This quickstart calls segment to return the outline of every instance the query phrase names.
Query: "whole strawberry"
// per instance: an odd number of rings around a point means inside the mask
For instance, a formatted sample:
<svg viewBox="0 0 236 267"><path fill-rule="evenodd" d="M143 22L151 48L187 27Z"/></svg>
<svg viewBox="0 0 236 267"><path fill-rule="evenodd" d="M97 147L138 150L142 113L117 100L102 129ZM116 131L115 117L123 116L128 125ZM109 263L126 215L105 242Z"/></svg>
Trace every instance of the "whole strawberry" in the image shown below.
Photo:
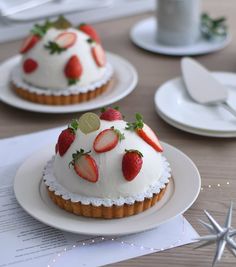
<svg viewBox="0 0 236 267"><path fill-rule="evenodd" d="M79 79L83 71L83 69L79 59L77 55L72 55L74 56L71 56L66 65L64 69L65 76L66 76L68 80L68 84L71 85L76 83Z"/></svg>
<svg viewBox="0 0 236 267"><path fill-rule="evenodd" d="M33 59L29 58L25 60L23 64L23 68L24 72L28 74L34 72L38 67L38 63Z"/></svg>
<svg viewBox="0 0 236 267"><path fill-rule="evenodd" d="M69 125L67 129L63 130L59 136L58 141L56 146L58 151L60 155L61 156L62 156L66 153L70 146L73 142L75 138L76 132L76 131L78 128L78 124L77 120L73 120Z"/></svg>
<svg viewBox="0 0 236 267"><path fill-rule="evenodd" d="M79 30L80 30L90 36L90 38L91 38L95 41L100 44L101 42L101 40L98 34L94 28L90 25L89 24L81 23L79 26Z"/></svg>
<svg viewBox="0 0 236 267"><path fill-rule="evenodd" d="M78 151L72 155L73 158L71 162L70 161L70 166L72 165L77 175L86 180L93 183L97 182L97 181L99 177L98 168L95 160L89 155L90 151L85 153L83 149L80 149L80 151Z"/></svg>
<svg viewBox="0 0 236 267"><path fill-rule="evenodd" d="M122 120L123 118L123 117L118 107L113 108L109 107L108 108L104 108L100 111L102 112L100 116L100 120L101 119L108 121Z"/></svg>
<svg viewBox="0 0 236 267"><path fill-rule="evenodd" d="M125 150L125 153L122 160L122 170L124 177L127 181L132 181L139 173L142 167L143 162L142 157L143 157L142 153L137 150Z"/></svg>

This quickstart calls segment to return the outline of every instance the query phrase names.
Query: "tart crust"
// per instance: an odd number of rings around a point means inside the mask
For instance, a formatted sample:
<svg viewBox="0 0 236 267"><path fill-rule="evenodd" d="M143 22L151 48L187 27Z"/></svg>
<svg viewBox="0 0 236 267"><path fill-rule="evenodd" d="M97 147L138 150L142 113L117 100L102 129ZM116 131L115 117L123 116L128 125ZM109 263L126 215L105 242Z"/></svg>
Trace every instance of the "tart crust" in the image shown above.
<svg viewBox="0 0 236 267"><path fill-rule="evenodd" d="M104 205L98 206L93 206L92 204L86 205L79 202L72 202L71 200L67 200L63 199L61 195L56 195L54 191L50 191L48 185L47 188L48 194L52 201L61 208L71 213L85 217L98 218L110 219L127 217L133 215L140 213L146 210L155 205L158 201L162 199L166 191L168 184L166 184L165 188L161 189L161 191L157 194L153 194L153 198L146 198L142 201L135 201L134 204L125 204L120 206L114 205L110 207L105 207Z"/></svg>
<svg viewBox="0 0 236 267"><path fill-rule="evenodd" d="M89 91L85 93L81 93L66 95L47 95L43 93L41 94L34 93L27 90L27 89L16 86L13 82L11 83L13 91L19 96L22 98L27 100L31 102L48 105L67 105L81 103L95 98L103 93L109 89L113 82L113 78L111 78L106 84L93 90Z"/></svg>

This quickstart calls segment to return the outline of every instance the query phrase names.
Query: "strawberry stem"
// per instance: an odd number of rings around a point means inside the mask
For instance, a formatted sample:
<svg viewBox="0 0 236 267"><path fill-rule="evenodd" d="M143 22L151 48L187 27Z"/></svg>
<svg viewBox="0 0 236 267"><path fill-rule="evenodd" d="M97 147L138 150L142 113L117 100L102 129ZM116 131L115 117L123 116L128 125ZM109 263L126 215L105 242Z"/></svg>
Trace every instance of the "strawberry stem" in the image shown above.
<svg viewBox="0 0 236 267"><path fill-rule="evenodd" d="M113 126L109 129L112 129L117 135L119 139L119 141L121 141L125 139L125 137L124 133L121 133L120 130L114 128L114 126Z"/></svg>
<svg viewBox="0 0 236 267"><path fill-rule="evenodd" d="M138 129L142 129L144 127L143 116L141 114L137 113L136 112L135 118L136 116L136 121L134 122L127 122L125 129L128 130L134 131Z"/></svg>
<svg viewBox="0 0 236 267"><path fill-rule="evenodd" d="M91 153L91 151L85 152L84 153L84 149L80 149L79 152L77 149L76 153L73 153L72 156L72 160L69 164L69 167L74 166L75 162L82 156L85 155L89 155L87 154Z"/></svg>
<svg viewBox="0 0 236 267"><path fill-rule="evenodd" d="M78 128L78 121L75 119L74 118L68 126L68 128L72 130L74 134L75 134Z"/></svg>

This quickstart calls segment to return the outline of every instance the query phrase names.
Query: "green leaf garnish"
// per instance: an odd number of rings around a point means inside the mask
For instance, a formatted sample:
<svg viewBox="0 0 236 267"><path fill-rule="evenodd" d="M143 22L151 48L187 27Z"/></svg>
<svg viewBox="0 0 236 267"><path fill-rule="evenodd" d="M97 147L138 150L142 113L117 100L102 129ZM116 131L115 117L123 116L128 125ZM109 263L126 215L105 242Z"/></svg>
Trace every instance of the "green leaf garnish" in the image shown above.
<svg viewBox="0 0 236 267"><path fill-rule="evenodd" d="M209 40L211 40L215 38L222 38L226 36L228 31L228 28L225 22L226 22L226 18L224 17L222 17L214 19L210 17L207 13L203 13L201 16L201 30L203 37L204 37Z"/></svg>
<svg viewBox="0 0 236 267"><path fill-rule="evenodd" d="M50 41L49 40L48 45L47 43L44 47L50 51L50 54L55 54L55 53L59 54L67 49L65 48L63 48L59 46L56 42Z"/></svg>
<svg viewBox="0 0 236 267"><path fill-rule="evenodd" d="M138 129L142 129L144 127L143 116L141 114L137 113L136 112L135 118L136 116L136 121L134 122L127 122L125 129L128 130L134 131Z"/></svg>

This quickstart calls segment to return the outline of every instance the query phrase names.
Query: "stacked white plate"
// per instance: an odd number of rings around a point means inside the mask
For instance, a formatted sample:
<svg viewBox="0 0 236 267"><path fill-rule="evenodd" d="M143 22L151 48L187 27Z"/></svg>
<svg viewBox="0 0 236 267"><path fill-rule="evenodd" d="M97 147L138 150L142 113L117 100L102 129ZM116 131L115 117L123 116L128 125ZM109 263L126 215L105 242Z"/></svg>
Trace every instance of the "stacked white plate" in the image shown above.
<svg viewBox="0 0 236 267"><path fill-rule="evenodd" d="M156 92L155 97L155 106L157 112L161 118L171 125L184 131L200 135L214 137L236 137L236 118L230 113L222 107L218 105L211 106L201 105L193 101L188 94L184 85L182 78L179 77L169 81L160 86ZM236 110L236 74L224 72L213 72L214 77L227 87L229 91L229 102Z"/></svg>

